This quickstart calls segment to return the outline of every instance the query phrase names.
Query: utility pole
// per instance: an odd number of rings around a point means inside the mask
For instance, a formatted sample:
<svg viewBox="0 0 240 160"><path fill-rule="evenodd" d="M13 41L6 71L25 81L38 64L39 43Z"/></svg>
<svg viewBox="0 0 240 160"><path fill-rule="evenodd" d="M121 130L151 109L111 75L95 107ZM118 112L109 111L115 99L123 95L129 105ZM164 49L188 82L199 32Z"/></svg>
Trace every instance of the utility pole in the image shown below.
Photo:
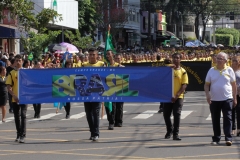
<svg viewBox="0 0 240 160"><path fill-rule="evenodd" d="M148 32L149 44L151 44L151 27L150 29L151 25L151 4L150 0L148 0L148 5L149 9L148 16Z"/></svg>
<svg viewBox="0 0 240 160"><path fill-rule="evenodd" d="M181 32L182 42L182 46L184 46L184 42L183 31L183 20L182 13L180 11L181 17Z"/></svg>

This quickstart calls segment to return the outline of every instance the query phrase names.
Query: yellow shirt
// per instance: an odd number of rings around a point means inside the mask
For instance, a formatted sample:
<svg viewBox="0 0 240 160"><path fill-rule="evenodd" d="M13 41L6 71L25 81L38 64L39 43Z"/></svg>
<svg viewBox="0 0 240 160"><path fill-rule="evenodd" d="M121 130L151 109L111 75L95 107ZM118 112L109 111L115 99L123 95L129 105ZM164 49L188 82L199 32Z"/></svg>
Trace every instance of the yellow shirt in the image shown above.
<svg viewBox="0 0 240 160"><path fill-rule="evenodd" d="M101 61L97 61L96 63L92 64L88 62L85 62L81 65L84 67L104 67L105 65L105 63Z"/></svg>
<svg viewBox="0 0 240 160"><path fill-rule="evenodd" d="M8 76L6 82L7 85L11 85L12 87L12 88L14 95L18 96L18 71L14 70L12 70ZM14 98L12 98L12 102L15 102Z"/></svg>
<svg viewBox="0 0 240 160"><path fill-rule="evenodd" d="M112 65L108 65L111 67L119 67L120 65L120 64L116 62Z"/></svg>
<svg viewBox="0 0 240 160"><path fill-rule="evenodd" d="M181 67L180 69L176 70L174 68L174 97L180 89L183 84L188 84L188 76L186 70ZM183 92L179 97L179 98L183 98Z"/></svg>
<svg viewBox="0 0 240 160"><path fill-rule="evenodd" d="M82 65L80 61L77 63L73 63L73 67L75 68L83 66Z"/></svg>

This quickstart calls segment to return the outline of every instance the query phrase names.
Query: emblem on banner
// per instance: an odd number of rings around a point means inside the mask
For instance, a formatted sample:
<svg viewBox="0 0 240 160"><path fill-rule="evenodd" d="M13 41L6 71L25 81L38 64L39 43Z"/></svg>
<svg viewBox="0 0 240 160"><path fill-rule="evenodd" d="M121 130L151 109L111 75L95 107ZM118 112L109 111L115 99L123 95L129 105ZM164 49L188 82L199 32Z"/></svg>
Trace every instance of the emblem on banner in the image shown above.
<svg viewBox="0 0 240 160"><path fill-rule="evenodd" d="M82 75L72 75L68 76L64 75L53 75L52 80L53 87L52 92L52 96L55 97L76 96L76 92L78 92L80 96L90 96L94 93L99 95L100 96L111 96L115 94L117 96L138 96L139 92L135 91L129 90L129 79L130 75L124 74L112 74L108 75L105 79L105 88L103 82L99 74L92 74L88 81L87 76L80 74Z"/></svg>

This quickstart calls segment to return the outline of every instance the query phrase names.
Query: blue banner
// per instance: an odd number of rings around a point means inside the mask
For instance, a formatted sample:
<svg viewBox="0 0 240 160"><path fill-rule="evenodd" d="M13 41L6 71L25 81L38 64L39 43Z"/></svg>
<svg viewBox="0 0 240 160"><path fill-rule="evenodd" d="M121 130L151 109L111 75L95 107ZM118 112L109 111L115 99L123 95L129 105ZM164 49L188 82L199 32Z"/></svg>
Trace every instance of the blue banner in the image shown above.
<svg viewBox="0 0 240 160"><path fill-rule="evenodd" d="M59 102L170 102L172 97L173 84L172 79L173 77L171 68L167 67L129 67L131 68L123 67L85 67L83 68L71 68L49 69L21 69L19 72L19 96L20 104L48 103Z"/></svg>

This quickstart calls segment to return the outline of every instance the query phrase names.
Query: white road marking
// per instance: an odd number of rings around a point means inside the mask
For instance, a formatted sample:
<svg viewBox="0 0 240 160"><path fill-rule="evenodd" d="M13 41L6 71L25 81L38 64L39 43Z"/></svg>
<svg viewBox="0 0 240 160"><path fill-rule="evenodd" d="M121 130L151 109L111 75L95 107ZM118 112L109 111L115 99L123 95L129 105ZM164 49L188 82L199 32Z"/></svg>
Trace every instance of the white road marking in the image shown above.
<svg viewBox="0 0 240 160"><path fill-rule="evenodd" d="M102 119L107 119L107 114L105 114ZM128 111L123 111L123 113L126 113ZM101 119L101 118L100 117L100 119Z"/></svg>
<svg viewBox="0 0 240 160"><path fill-rule="evenodd" d="M34 119L28 120L29 122L34 121L39 121L49 119L55 116L61 115L63 113L57 113L59 114L53 113L52 113L42 116L38 119Z"/></svg>
<svg viewBox="0 0 240 160"><path fill-rule="evenodd" d="M149 119L147 118L151 117L156 113L158 113L158 110L148 110L140 114L133 118L134 119Z"/></svg>
<svg viewBox="0 0 240 160"><path fill-rule="evenodd" d="M206 120L212 120L211 115L210 113ZM222 111L221 113L221 120L223 118Z"/></svg>
<svg viewBox="0 0 240 160"><path fill-rule="evenodd" d="M181 119L184 119L194 111L182 111L181 114ZM171 119L173 119L173 116L171 116Z"/></svg>
<svg viewBox="0 0 240 160"><path fill-rule="evenodd" d="M6 118L5 121L5 122L0 121L0 124L2 124L13 121L14 119L14 117L8 117L10 118ZM27 116L31 115L29 114L25 115Z"/></svg>
<svg viewBox="0 0 240 160"><path fill-rule="evenodd" d="M87 114L85 112L81 112L81 113L70 116L70 118L68 119L61 119L64 120L70 120L74 119L76 119L74 120L79 119L85 116Z"/></svg>

